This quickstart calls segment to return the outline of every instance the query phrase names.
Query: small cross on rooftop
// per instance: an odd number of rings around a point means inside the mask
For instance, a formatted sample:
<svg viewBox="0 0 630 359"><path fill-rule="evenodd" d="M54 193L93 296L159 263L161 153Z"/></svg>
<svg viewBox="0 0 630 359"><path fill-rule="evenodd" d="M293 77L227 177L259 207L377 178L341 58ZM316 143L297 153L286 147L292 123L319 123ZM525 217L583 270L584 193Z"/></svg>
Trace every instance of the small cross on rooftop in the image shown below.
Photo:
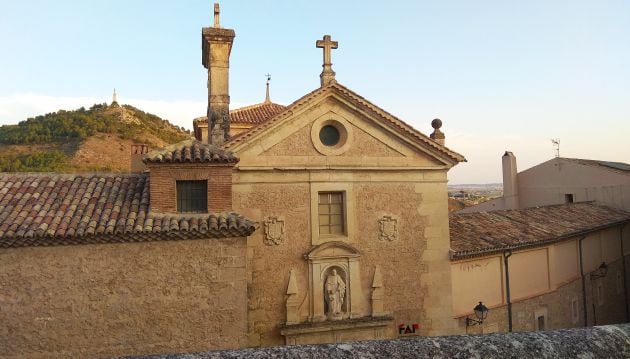
<svg viewBox="0 0 630 359"><path fill-rule="evenodd" d="M331 56L331 50L338 48L338 41L332 41L330 35L324 35L322 40L316 40L316 48L323 48L323 70L320 76L321 80L321 86L325 86L331 83L336 82L335 77L335 73L332 69Z"/></svg>
<svg viewBox="0 0 630 359"><path fill-rule="evenodd" d="M214 6L214 27L216 28L220 28L220 18L219 20L220 12L220 8L219 3L215 3Z"/></svg>

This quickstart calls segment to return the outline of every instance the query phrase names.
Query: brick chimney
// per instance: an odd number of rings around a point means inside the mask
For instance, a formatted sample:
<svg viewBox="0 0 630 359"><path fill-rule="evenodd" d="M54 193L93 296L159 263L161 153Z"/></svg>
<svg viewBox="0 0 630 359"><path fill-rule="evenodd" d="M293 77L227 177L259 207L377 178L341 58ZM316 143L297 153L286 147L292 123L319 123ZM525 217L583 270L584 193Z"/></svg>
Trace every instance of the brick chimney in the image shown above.
<svg viewBox="0 0 630 359"><path fill-rule="evenodd" d="M149 153L149 148L147 144L131 144L131 161L130 168L131 172L144 172L146 169L146 167L142 160L145 154Z"/></svg>
<svg viewBox="0 0 630 359"><path fill-rule="evenodd" d="M204 67L208 69L208 106L207 110L208 128L208 135L207 140L209 144L221 145L229 139L229 104L230 100L229 95L229 61L233 40L235 36L234 30L221 28L219 21L219 3L214 3L214 26L202 28L202 62Z"/></svg>

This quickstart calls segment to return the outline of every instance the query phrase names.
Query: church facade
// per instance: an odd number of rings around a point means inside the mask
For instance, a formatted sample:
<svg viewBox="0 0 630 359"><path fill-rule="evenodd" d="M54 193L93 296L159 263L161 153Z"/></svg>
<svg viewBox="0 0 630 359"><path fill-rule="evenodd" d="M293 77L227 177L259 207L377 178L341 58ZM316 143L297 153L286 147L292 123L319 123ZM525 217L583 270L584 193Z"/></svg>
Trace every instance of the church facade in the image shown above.
<svg viewBox="0 0 630 359"><path fill-rule="evenodd" d="M240 159L233 172L233 206L236 211L259 223L260 227L248 240L248 337L250 345L279 345L397 337L399 325L408 325L416 335L435 335L452 333L454 324L450 300L450 275L446 175L449 169L465 158L443 146L442 139L431 139L337 82L331 63L331 50L339 46L328 35L316 43L324 53L320 87L297 100L243 133L224 133L244 110L237 110L226 116L229 58L233 37L215 21L215 27L203 28L205 65L208 69L208 121L198 120L194 124L198 140L217 144L237 154ZM270 105L268 98L260 107ZM331 291L330 281L337 283Z"/></svg>
<svg viewBox="0 0 630 359"><path fill-rule="evenodd" d="M579 281L605 259L626 286L626 250L615 252L618 244L628 243L628 213L588 205L555 209L530 217L533 226L524 230L518 213L497 214L491 219L475 214L448 217L447 172L465 158L444 146L441 120L432 121L433 133L428 137L338 82L330 60L337 43L328 35L315 43L324 52L320 86L287 106L266 102L233 111L229 107L229 59L236 32L221 27L216 4L214 26L202 29L202 63L208 70L208 114L193 121L195 138L144 155L145 172L128 174L0 174L0 333L0 346L7 357L86 357L187 352L246 347L317 343L465 333L473 305L482 300L499 314L514 303L515 318L519 318L518 306L546 307L551 328L615 321L621 311L627 316L627 289L615 291L615 307L608 311L598 308L581 322L566 314L556 315L553 308L564 308L565 291L579 291ZM574 267L564 271L555 261L576 262L577 244L600 250L580 274ZM537 281L527 280L529 257L551 265L535 272L541 278L563 274L540 291ZM509 249L513 250L512 291L505 290L501 263ZM506 330L505 314L493 315L482 331ZM548 232L539 228L551 215L559 215L560 229L549 223ZM533 329L525 318L514 330ZM592 296L575 304L584 309ZM538 297L554 296L549 305ZM573 223L572 217L595 217ZM502 236L509 227L514 235ZM583 244L580 235L591 236Z"/></svg>

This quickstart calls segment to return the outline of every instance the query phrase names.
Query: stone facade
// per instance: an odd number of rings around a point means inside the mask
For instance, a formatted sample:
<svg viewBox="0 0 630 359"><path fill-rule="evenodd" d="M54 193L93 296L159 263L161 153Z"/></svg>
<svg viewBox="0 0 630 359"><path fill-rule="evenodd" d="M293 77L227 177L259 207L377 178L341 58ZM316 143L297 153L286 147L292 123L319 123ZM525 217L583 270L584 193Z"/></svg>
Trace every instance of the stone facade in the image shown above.
<svg viewBox="0 0 630 359"><path fill-rule="evenodd" d="M246 141L227 144L242 159L235 169L233 187L233 206L235 210L261 223L270 223L268 219L281 219L283 240L269 241L268 231L258 231L248 238L248 260L252 263L249 273L249 346L262 346L389 338L405 335L437 335L451 333L456 325L450 305L450 280L446 172L454 164L453 160L431 148L389 130L373 112L358 111L353 99L336 91L341 85L322 89L308 101L289 106L290 115ZM319 293L332 266L344 273L347 286L346 312L339 321L325 319L326 303ZM332 191L343 193L344 232L337 235L321 235L319 231L318 194ZM326 148L319 140L319 129L332 121L342 130L342 143L336 148ZM398 331L401 326L409 331Z"/></svg>
<svg viewBox="0 0 630 359"><path fill-rule="evenodd" d="M205 350L209 348L239 348L247 345L247 317L246 238L235 238L141 243L133 243L2 249L0 255L0 345L2 358L92 357Z"/></svg>

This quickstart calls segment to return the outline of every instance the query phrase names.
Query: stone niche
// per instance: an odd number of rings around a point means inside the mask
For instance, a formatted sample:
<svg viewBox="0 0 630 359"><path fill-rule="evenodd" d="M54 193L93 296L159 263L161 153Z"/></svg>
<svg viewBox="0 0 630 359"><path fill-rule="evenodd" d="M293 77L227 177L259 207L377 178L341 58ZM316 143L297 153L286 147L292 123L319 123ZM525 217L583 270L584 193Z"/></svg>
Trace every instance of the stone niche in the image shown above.
<svg viewBox="0 0 630 359"><path fill-rule="evenodd" d="M393 318L380 309L375 311L370 302L361 284L360 252L349 243L335 241L318 245L303 256L308 264L308 288L301 292L295 278L295 272L291 270L287 287L287 299L286 303L287 321L280 328L281 334L285 336L286 344L306 344L336 342L354 340L381 339L387 337L387 328L392 326ZM305 295L308 299L303 302L308 308L301 307L299 298Z"/></svg>

